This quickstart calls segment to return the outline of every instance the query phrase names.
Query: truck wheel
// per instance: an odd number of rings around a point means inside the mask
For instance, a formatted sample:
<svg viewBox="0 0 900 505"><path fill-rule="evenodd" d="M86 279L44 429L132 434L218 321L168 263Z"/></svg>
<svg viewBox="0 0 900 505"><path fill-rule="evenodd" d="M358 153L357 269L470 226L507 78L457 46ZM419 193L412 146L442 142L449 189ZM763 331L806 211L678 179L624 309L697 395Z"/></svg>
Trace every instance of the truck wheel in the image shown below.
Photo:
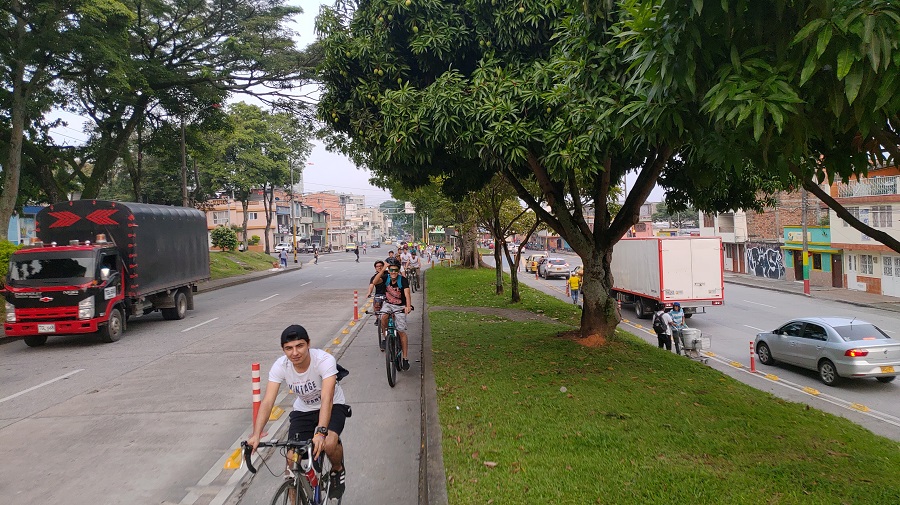
<svg viewBox="0 0 900 505"><path fill-rule="evenodd" d="M25 337L24 340L25 344L30 347L37 347L41 346L45 344L47 340L47 335L42 335L40 336L33 336Z"/></svg>
<svg viewBox="0 0 900 505"><path fill-rule="evenodd" d="M685 313L685 315L684 315L686 319L692 318L690 317L694 314L692 313Z"/></svg>
<svg viewBox="0 0 900 505"><path fill-rule="evenodd" d="M187 298L183 291L179 290L174 294L174 300L175 308L160 309L165 320L180 320L185 318L187 310Z"/></svg>
<svg viewBox="0 0 900 505"><path fill-rule="evenodd" d="M636 317L639 319L645 319L646 317L645 315L646 313L644 305L645 303L643 299L639 298L634 302Z"/></svg>
<svg viewBox="0 0 900 505"><path fill-rule="evenodd" d="M124 325L122 313L118 308L114 308L110 314L110 316L106 326L102 327L99 332L101 341L109 343L118 341L122 336L124 329Z"/></svg>

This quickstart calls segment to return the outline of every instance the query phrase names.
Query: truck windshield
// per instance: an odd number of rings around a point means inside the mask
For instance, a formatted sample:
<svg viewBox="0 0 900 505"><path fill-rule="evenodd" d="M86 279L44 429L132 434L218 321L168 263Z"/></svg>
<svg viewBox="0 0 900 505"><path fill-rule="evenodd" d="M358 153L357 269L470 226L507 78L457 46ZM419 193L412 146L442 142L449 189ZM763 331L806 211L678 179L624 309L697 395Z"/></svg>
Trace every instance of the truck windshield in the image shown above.
<svg viewBox="0 0 900 505"><path fill-rule="evenodd" d="M78 284L87 282L95 277L95 258L92 251L68 251L64 253L58 252L41 252L18 254L13 255L10 260L9 275L10 280L13 285L32 285L50 282L54 284Z"/></svg>

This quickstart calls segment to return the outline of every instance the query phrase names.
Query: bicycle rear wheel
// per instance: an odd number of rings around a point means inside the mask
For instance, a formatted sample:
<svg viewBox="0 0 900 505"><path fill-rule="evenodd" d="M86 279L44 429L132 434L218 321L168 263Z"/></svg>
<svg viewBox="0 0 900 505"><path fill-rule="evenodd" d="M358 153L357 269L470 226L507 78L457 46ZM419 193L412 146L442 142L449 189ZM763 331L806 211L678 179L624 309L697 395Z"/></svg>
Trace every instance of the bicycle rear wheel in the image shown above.
<svg viewBox="0 0 900 505"><path fill-rule="evenodd" d="M298 485L300 483L299 479L303 476L299 476L295 479L286 481L279 487L272 500L270 505L305 505L309 501L306 497L302 487Z"/></svg>
<svg viewBox="0 0 900 505"><path fill-rule="evenodd" d="M387 377L389 386L393 388L396 383L396 377L397 369L395 359L396 349L396 337L395 330L389 328L385 344L385 357Z"/></svg>

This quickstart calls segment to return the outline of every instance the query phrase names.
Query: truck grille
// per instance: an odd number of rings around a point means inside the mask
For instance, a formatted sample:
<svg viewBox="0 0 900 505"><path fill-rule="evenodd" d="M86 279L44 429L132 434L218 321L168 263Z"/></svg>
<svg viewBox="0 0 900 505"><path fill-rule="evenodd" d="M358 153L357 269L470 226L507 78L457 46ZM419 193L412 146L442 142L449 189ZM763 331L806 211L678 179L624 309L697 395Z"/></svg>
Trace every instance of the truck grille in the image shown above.
<svg viewBox="0 0 900 505"><path fill-rule="evenodd" d="M78 320L78 309L76 305L75 307L59 307L37 308L26 308L16 309L16 317L19 322L61 321Z"/></svg>

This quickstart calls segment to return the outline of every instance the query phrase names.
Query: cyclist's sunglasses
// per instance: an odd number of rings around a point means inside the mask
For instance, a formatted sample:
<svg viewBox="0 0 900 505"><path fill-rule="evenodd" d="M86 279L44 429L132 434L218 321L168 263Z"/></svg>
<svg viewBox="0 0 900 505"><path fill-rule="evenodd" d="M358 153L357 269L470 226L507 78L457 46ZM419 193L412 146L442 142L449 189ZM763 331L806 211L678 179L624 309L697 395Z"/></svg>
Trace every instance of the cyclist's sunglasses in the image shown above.
<svg viewBox="0 0 900 505"><path fill-rule="evenodd" d="M390 268L388 269L390 273L399 273L400 271L400 269L392 268Z"/></svg>

